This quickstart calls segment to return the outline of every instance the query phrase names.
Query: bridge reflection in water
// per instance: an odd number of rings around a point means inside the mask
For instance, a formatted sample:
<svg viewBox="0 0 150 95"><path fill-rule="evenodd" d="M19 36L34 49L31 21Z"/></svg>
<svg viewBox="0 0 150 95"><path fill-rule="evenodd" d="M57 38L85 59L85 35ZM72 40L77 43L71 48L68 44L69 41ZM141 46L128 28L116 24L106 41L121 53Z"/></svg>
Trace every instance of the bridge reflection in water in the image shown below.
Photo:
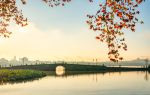
<svg viewBox="0 0 150 95"><path fill-rule="evenodd" d="M55 73L56 71L56 75L61 76L65 74L65 67L61 66L57 66L56 69Z"/></svg>

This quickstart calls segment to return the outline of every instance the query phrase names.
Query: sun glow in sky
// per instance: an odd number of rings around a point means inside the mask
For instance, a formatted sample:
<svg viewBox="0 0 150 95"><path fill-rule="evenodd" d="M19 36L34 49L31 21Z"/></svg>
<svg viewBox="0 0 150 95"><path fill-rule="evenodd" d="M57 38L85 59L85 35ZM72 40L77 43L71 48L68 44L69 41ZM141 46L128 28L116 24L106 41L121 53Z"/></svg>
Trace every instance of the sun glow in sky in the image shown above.
<svg viewBox="0 0 150 95"><path fill-rule="evenodd" d="M85 22L87 18L86 17L87 14L93 14L96 12L98 5L97 0L92 4L85 0L72 0L72 2L64 7L50 8L41 2L37 2L33 0L28 0L28 3L24 6L20 7L23 8L23 12L29 21L29 25L25 27L20 27L12 24L9 29L13 32L10 38L0 38L0 57L11 58L14 56L21 57L25 56L32 59L49 60L70 60L74 61L77 60L92 61L93 58L98 58L100 62L108 60L107 55L107 48L105 44L101 43L95 39L96 33L90 30L88 26ZM129 31L125 31L125 35L128 46L128 51L121 51L123 57L127 60L134 59L138 57L150 57L150 11L149 13L150 5L150 1L146 0L146 2L141 5L139 9L141 12L140 18L146 23L142 25L138 25L135 34Z"/></svg>

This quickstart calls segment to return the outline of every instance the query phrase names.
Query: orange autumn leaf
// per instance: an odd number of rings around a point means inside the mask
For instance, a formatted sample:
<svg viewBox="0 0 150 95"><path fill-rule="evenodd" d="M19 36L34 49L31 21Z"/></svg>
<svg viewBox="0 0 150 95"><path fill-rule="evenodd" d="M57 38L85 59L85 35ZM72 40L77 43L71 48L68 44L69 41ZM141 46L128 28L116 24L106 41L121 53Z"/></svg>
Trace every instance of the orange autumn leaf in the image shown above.
<svg viewBox="0 0 150 95"><path fill-rule="evenodd" d="M96 39L100 39L101 38L97 36Z"/></svg>

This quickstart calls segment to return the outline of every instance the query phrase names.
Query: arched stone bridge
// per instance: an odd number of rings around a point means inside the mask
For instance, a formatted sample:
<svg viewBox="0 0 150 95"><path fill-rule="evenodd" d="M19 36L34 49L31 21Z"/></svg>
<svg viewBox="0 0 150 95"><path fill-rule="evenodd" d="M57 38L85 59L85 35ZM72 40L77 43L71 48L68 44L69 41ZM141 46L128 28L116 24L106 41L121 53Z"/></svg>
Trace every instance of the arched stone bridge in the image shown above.
<svg viewBox="0 0 150 95"><path fill-rule="evenodd" d="M30 69L34 70L49 71L55 71L57 66L63 66L65 69L65 71L150 71L150 67L148 68L136 68L120 67L108 67L100 65L91 65L75 64L70 64L62 63L59 63L55 64L43 64L31 65L27 65L17 66L9 67L9 69Z"/></svg>
<svg viewBox="0 0 150 95"><path fill-rule="evenodd" d="M104 70L107 68L105 66L95 65L90 65L76 64L68 64L62 63L59 63L55 64L45 64L31 65L25 65L19 66L9 67L12 69L30 69L35 70L50 71L55 71L57 66L63 66L65 69L65 71L95 71Z"/></svg>

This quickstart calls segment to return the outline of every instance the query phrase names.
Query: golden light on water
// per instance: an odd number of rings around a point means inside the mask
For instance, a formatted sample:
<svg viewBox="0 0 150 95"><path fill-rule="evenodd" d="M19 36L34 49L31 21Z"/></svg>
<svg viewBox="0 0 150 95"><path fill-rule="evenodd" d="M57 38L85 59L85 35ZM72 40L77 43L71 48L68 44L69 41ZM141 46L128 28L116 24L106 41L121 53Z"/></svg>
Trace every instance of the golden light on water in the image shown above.
<svg viewBox="0 0 150 95"><path fill-rule="evenodd" d="M62 66L57 66L56 69L56 75L60 76L65 74L65 68Z"/></svg>

